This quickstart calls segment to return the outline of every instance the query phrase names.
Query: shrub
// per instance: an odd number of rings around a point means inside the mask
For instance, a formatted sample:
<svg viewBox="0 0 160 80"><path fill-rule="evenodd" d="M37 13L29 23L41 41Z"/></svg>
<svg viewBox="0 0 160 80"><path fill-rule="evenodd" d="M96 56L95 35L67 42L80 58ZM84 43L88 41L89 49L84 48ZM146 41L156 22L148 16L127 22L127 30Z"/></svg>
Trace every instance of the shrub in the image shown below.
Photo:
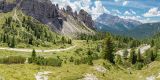
<svg viewBox="0 0 160 80"><path fill-rule="evenodd" d="M17 56L8 56L10 57L1 58L0 61L1 64L23 64L25 62L26 58L25 57Z"/></svg>

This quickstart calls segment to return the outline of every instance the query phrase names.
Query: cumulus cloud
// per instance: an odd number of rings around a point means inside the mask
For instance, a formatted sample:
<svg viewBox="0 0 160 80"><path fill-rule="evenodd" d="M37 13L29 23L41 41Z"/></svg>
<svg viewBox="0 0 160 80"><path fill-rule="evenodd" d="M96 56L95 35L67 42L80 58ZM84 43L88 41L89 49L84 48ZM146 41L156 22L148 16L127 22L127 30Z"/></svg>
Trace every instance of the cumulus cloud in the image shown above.
<svg viewBox="0 0 160 80"><path fill-rule="evenodd" d="M119 2L119 0L114 0L115 2Z"/></svg>
<svg viewBox="0 0 160 80"><path fill-rule="evenodd" d="M66 8L67 5L68 7L68 5L72 7L73 11L78 11L82 8L86 10L88 10L88 9L91 4L91 0L82 0L71 2L71 0L51 0L53 4L59 4L59 7L62 8Z"/></svg>
<svg viewBox="0 0 160 80"><path fill-rule="evenodd" d="M142 17L140 16L120 16L121 18L126 19L130 19L139 21Z"/></svg>
<svg viewBox="0 0 160 80"><path fill-rule="evenodd" d="M124 1L123 3L123 7L124 6L128 5L129 1Z"/></svg>
<svg viewBox="0 0 160 80"><path fill-rule="evenodd" d="M149 11L142 15L145 17L151 17L160 16L160 12L158 8L159 7L156 7L149 9Z"/></svg>
<svg viewBox="0 0 160 80"><path fill-rule="evenodd" d="M124 15L131 15L133 14L128 11L126 11L125 10Z"/></svg>
<svg viewBox="0 0 160 80"><path fill-rule="evenodd" d="M68 4L69 5L72 7L73 11L80 11L78 10L83 9L92 15L92 18L95 19L100 15L104 13L110 13L110 11L106 9L103 5L101 1L96 1L92 4L96 5L94 6L90 3L92 3L91 0L79 0L70 2L72 1L70 0L50 0L54 3L52 4L59 4L60 9L61 8L65 8Z"/></svg>
<svg viewBox="0 0 160 80"><path fill-rule="evenodd" d="M110 14L117 16L122 14L123 13L118 10L118 9L115 9L111 10Z"/></svg>
<svg viewBox="0 0 160 80"><path fill-rule="evenodd" d="M137 13L131 9L130 8L130 12L135 15Z"/></svg>
<svg viewBox="0 0 160 80"><path fill-rule="evenodd" d="M137 13L131 9L129 10L124 12L124 15L136 15Z"/></svg>
<svg viewBox="0 0 160 80"><path fill-rule="evenodd" d="M117 14L121 14L122 13L118 10L114 9L113 11L112 9L112 12Z"/></svg>
<svg viewBox="0 0 160 80"><path fill-rule="evenodd" d="M121 18L125 19L129 19L139 21L143 23L151 23L158 22L158 20L155 20L151 18L144 18L141 16L118 16Z"/></svg>
<svg viewBox="0 0 160 80"><path fill-rule="evenodd" d="M95 19L99 16L104 13L110 13L110 11L105 8L102 4L101 1L95 1L95 7L92 7L90 14L91 13L93 17L93 19Z"/></svg>

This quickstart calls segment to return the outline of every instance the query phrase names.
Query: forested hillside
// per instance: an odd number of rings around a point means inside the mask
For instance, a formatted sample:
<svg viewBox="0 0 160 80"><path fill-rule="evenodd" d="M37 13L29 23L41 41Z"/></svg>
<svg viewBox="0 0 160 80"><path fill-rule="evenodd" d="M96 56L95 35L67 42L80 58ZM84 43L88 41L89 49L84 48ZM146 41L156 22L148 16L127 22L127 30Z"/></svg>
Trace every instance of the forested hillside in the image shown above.
<svg viewBox="0 0 160 80"><path fill-rule="evenodd" d="M2 46L17 47L22 47L37 46L37 47L41 46L46 47L50 47L55 44L69 43L67 42L69 38L68 39L64 37L57 34L58 33L53 32L48 26L41 23L35 19L31 17L27 16L20 11L17 11L16 13L16 9L11 12L4 14L5 13L1 13L2 15L0 18L0 19L4 21L1 21L0 30L0 38L1 44ZM65 39L62 41L62 37ZM67 41L63 41L65 40L66 40Z"/></svg>

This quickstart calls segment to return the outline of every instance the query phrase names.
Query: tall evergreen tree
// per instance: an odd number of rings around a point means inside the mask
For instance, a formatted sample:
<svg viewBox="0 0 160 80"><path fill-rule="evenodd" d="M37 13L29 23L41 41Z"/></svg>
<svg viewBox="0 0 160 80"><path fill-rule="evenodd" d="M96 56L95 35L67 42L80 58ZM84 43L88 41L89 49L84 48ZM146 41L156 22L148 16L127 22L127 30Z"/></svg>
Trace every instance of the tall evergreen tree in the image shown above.
<svg viewBox="0 0 160 80"><path fill-rule="evenodd" d="M129 56L129 61L133 64L135 64L137 60L137 57L134 49L131 49L130 58Z"/></svg>
<svg viewBox="0 0 160 80"><path fill-rule="evenodd" d="M11 46L13 48L15 48L16 44L15 36L14 35L12 39Z"/></svg>
<svg viewBox="0 0 160 80"><path fill-rule="evenodd" d="M61 38L62 43L64 44L66 40L64 36Z"/></svg>
<svg viewBox="0 0 160 80"><path fill-rule="evenodd" d="M151 46L152 48L155 44L154 40L151 40Z"/></svg>
<svg viewBox="0 0 160 80"><path fill-rule="evenodd" d="M139 62L143 61L142 60L140 49L138 51L137 57L137 61Z"/></svg>
<svg viewBox="0 0 160 80"><path fill-rule="evenodd" d="M107 39L106 37L104 48L104 51L102 57L103 55L103 58L108 60L112 63L114 63L114 54L113 53L114 49L111 37L109 35Z"/></svg>
<svg viewBox="0 0 160 80"><path fill-rule="evenodd" d="M32 58L36 58L36 53L35 49L33 49L32 54Z"/></svg>

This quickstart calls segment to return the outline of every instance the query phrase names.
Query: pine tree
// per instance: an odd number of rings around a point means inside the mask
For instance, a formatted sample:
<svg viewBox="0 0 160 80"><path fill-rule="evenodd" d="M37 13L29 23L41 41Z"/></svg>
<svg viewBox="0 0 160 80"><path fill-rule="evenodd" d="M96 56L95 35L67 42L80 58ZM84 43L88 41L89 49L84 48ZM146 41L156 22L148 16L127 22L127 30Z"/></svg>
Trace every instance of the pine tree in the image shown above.
<svg viewBox="0 0 160 80"><path fill-rule="evenodd" d="M137 60L137 57L134 49L132 49L130 54L129 61L133 64L135 64Z"/></svg>
<svg viewBox="0 0 160 80"><path fill-rule="evenodd" d="M62 43L64 44L65 43L65 39L64 35L61 39Z"/></svg>
<svg viewBox="0 0 160 80"><path fill-rule="evenodd" d="M115 60L117 64L122 64L122 60L120 55L116 55L116 60Z"/></svg>
<svg viewBox="0 0 160 80"><path fill-rule="evenodd" d="M153 47L155 45L154 40L151 40L151 47Z"/></svg>
<svg viewBox="0 0 160 80"><path fill-rule="evenodd" d="M152 49L151 51L150 56L151 57L151 61L154 61L155 59L154 53Z"/></svg>
<svg viewBox="0 0 160 80"><path fill-rule="evenodd" d="M12 39L11 46L13 48L15 48L16 44L15 36L14 35Z"/></svg>
<svg viewBox="0 0 160 80"><path fill-rule="evenodd" d="M114 50L112 40L110 36L105 40L104 50L103 55L102 54L103 59L107 59L108 60L112 63L114 63L114 56L113 52Z"/></svg>
<svg viewBox="0 0 160 80"><path fill-rule="evenodd" d="M68 44L72 44L72 40L70 39L68 39Z"/></svg>
<svg viewBox="0 0 160 80"><path fill-rule="evenodd" d="M139 62L143 61L142 60L140 49L138 51L137 57L137 61Z"/></svg>
<svg viewBox="0 0 160 80"><path fill-rule="evenodd" d="M36 58L36 53L35 49L33 49L32 54L32 58Z"/></svg>

